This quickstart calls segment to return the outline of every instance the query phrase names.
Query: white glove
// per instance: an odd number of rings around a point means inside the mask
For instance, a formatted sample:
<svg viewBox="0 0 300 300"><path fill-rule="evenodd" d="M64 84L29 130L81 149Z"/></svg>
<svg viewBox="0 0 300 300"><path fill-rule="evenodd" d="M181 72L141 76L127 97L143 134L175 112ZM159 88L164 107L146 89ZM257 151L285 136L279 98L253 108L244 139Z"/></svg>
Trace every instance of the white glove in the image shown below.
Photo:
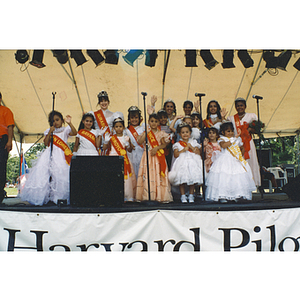
<svg viewBox="0 0 300 300"><path fill-rule="evenodd" d="M108 127L108 126L104 127L103 129L99 129L99 134L102 135L104 134Z"/></svg>

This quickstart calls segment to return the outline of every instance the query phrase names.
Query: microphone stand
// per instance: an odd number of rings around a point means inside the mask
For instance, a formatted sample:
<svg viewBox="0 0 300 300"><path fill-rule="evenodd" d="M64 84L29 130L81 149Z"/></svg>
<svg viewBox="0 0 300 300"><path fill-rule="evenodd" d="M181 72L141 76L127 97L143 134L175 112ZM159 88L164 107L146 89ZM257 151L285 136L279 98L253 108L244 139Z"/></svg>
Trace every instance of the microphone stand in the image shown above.
<svg viewBox="0 0 300 300"><path fill-rule="evenodd" d="M259 138L259 159L260 171L261 173L262 165L262 155L261 138L261 129L259 126L259 134L258 132ZM257 109L258 121L260 125L260 121L259 106L259 100L262 100L263 98L258 96L254 96L256 95L252 96L256 99L257 107Z"/></svg>
<svg viewBox="0 0 300 300"><path fill-rule="evenodd" d="M201 137L201 141L202 159L202 167L203 183L202 187L203 195L203 201L205 201L205 192L206 188L205 183L205 173L204 156L205 156L204 151L204 136L203 127L202 110L202 96L205 96L205 94L201 93L195 93L195 96L198 97L199 97L200 118L201 122L200 123Z"/></svg>
<svg viewBox="0 0 300 300"><path fill-rule="evenodd" d="M149 156L148 150L148 146L147 129L147 125L146 108L146 101L145 96L146 98L147 94L146 92L142 92L144 104L144 109L145 127L145 138L146 150L145 148L146 154L147 171L148 191L148 200L151 201L150 184L150 180L149 163L149 159L148 154Z"/></svg>
<svg viewBox="0 0 300 300"><path fill-rule="evenodd" d="M52 131L50 138L50 158L52 158L53 146L53 133ZM53 98L52 112L52 116L53 115L55 100L55 98L56 92L52 92ZM53 120L51 120L51 128L53 125Z"/></svg>

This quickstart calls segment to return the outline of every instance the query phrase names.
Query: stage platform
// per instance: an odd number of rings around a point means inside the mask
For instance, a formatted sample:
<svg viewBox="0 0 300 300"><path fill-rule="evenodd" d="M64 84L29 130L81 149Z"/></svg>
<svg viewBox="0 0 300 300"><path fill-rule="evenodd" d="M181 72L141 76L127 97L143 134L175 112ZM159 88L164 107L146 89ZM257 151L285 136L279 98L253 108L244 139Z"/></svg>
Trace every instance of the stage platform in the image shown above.
<svg viewBox="0 0 300 300"><path fill-rule="evenodd" d="M17 197L9 197L4 199L5 206L1 206L0 210L5 211L33 212L66 213L106 213L129 212L141 211L160 210L202 211L211 211L260 210L300 207L300 197L298 201L290 199L286 193L265 193L262 199L261 193L253 193L253 197L252 201L245 201L237 203L229 202L231 203L220 203L209 201L203 201L201 195L197 195L194 203L190 203L182 204L176 194L172 203L160 203L156 201L132 202L123 203L121 206L117 207L112 206L88 207L74 207L71 205L56 205L52 202L47 205L41 206L35 206L23 201Z"/></svg>

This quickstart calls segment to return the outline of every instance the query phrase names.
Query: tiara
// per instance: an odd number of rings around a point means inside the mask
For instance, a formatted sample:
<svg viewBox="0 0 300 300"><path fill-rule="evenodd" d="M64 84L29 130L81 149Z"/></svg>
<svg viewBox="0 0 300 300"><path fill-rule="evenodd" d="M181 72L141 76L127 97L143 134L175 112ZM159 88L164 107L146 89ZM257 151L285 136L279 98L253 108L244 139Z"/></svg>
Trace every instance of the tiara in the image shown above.
<svg viewBox="0 0 300 300"><path fill-rule="evenodd" d="M136 106L131 106L128 110L128 112L131 112L136 111L140 112L140 109Z"/></svg>
<svg viewBox="0 0 300 300"><path fill-rule="evenodd" d="M191 126L185 122L180 122L182 123L178 124L179 129L180 128L188 126Z"/></svg>
<svg viewBox="0 0 300 300"><path fill-rule="evenodd" d="M163 109L160 109L157 113L158 114L165 113L167 112Z"/></svg>
<svg viewBox="0 0 300 300"><path fill-rule="evenodd" d="M106 91L102 90L97 96L99 97L97 98L104 97L108 97L108 95Z"/></svg>
<svg viewBox="0 0 300 300"><path fill-rule="evenodd" d="M170 98L168 99L164 102L164 104L170 102L174 104L175 106L175 102L171 99Z"/></svg>
<svg viewBox="0 0 300 300"><path fill-rule="evenodd" d="M125 121L120 117L118 117L114 119L113 123L121 121Z"/></svg>

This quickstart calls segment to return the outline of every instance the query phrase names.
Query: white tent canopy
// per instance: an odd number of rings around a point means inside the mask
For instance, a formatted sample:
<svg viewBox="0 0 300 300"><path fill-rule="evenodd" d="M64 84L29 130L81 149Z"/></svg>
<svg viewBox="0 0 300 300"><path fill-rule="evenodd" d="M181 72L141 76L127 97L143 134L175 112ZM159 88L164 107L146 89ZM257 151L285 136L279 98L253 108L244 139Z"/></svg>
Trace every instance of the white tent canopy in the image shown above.
<svg viewBox="0 0 300 300"><path fill-rule="evenodd" d="M187 99L197 101L196 92L207 94L202 99L202 107L203 117L206 117L206 105L213 98L229 111L229 115L235 114L234 101L238 96L247 99L247 111L257 113L256 100L252 98L253 93L264 97L260 102L260 120L265 123L264 137L296 135L300 127L299 109L300 85L300 77L297 69L292 66L300 57L300 51L294 51L285 71L278 69L266 69L266 64L262 57L263 50L247 50L254 62L253 67L245 68L234 51L234 68L226 69L221 68L223 50L211 50L212 55L220 63L210 70L207 69L201 57L197 55L197 67L185 67L185 50L158 50L158 56L154 67L145 66L145 55L141 55L134 63L132 67L124 61L125 50L119 50L119 59L117 65L104 63L97 67L84 49L82 53L86 56L87 62L78 67L73 57L65 64L61 65L53 55L52 50L45 50L43 62L47 67L37 68L28 63L32 60L33 50L28 50L29 60L23 65L18 63L15 59L16 50L0 50L0 89L3 99L3 103L13 111L16 124L15 135L22 133L24 142L29 143L35 142L38 138L48 127L47 115L52 109L53 97L52 92L56 92L55 99L55 109L59 111L64 115L71 114L73 124L78 128L82 113L97 109L97 94L102 90L106 90L110 98L110 111L121 111L127 120L127 109L132 105L138 105L143 112L143 100L141 92L147 92L146 100L148 105L152 95L156 95L158 99L156 106L159 110L165 100L170 98L176 103L177 113L182 114L182 103ZM275 51L275 56L279 55L282 51Z"/></svg>

